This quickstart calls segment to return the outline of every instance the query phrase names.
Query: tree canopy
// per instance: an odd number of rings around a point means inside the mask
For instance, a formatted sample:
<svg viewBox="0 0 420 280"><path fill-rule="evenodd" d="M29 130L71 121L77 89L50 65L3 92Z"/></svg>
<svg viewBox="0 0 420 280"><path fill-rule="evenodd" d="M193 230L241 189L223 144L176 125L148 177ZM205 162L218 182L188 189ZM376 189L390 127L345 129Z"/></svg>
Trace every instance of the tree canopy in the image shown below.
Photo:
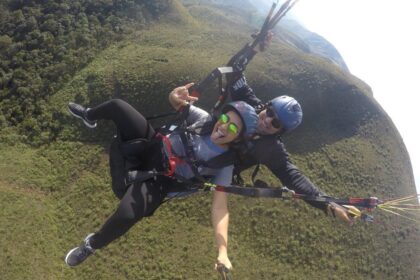
<svg viewBox="0 0 420 280"><path fill-rule="evenodd" d="M40 118L45 107L46 101L60 88L80 69L90 62L99 51L105 48L111 43L121 39L135 30L143 27L166 12L169 7L170 0L161 0L157 1L147 0L83 0L77 1L63 0L59 1L45 0L32 1L26 0L0 1L0 128L6 126L15 127L22 134L26 135L30 143L37 144L51 139L50 126ZM49 137L41 137L42 132Z"/></svg>

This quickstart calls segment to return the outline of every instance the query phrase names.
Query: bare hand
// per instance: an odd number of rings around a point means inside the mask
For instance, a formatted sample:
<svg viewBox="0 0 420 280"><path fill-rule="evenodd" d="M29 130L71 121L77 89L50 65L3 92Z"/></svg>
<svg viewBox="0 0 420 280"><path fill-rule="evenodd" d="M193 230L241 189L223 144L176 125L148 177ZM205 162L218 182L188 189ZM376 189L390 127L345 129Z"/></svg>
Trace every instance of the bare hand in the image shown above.
<svg viewBox="0 0 420 280"><path fill-rule="evenodd" d="M189 83L184 86L178 87L173 90L170 94L169 97L169 101L173 107L177 110L178 110L183 106L185 106L194 102L198 100L198 98L196 97L190 96L189 93L188 89L194 85L194 83Z"/></svg>
<svg viewBox="0 0 420 280"><path fill-rule="evenodd" d="M232 269L232 265L228 257L226 256L228 255L219 255L217 259L217 263L215 264L215 268L217 271L218 266L222 265L228 269L230 270Z"/></svg>
<svg viewBox="0 0 420 280"><path fill-rule="evenodd" d="M327 205L328 212L332 213L333 216L336 217L340 218L343 221L347 223L351 226L354 222L354 218L349 215L349 211L344 207L332 202Z"/></svg>
<svg viewBox="0 0 420 280"><path fill-rule="evenodd" d="M271 31L268 31L267 34L262 42L260 42L258 46L259 46L257 51L263 52L271 43L272 39L274 35L275 34Z"/></svg>

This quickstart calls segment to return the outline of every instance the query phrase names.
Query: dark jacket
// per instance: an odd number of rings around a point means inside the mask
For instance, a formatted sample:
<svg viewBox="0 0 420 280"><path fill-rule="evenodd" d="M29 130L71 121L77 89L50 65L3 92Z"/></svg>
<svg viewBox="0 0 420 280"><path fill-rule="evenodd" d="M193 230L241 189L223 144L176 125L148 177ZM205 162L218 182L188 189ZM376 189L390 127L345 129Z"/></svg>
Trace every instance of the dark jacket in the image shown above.
<svg viewBox="0 0 420 280"><path fill-rule="evenodd" d="M299 194L312 195L316 196L325 194L320 190L305 176L301 172L291 161L283 143L279 135L264 135L250 141L249 148L241 152L235 166L235 171L239 173L248 168L258 164L263 164L281 181L283 185ZM246 82L245 76L239 75L234 83L230 86L230 93L233 101L242 100L257 108L262 108L263 103L255 95L252 89ZM318 208L325 210L325 203L309 203Z"/></svg>

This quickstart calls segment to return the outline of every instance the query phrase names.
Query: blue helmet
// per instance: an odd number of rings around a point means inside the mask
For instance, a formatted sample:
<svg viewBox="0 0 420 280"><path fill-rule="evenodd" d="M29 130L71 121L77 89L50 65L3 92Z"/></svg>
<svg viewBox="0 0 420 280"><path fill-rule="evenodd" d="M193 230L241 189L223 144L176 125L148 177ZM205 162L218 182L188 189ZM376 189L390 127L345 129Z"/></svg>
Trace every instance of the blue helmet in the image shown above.
<svg viewBox="0 0 420 280"><path fill-rule="evenodd" d="M258 116L254 108L250 105L243 101L234 101L236 102L231 102L224 106L221 113L225 113L229 111L233 111L237 113L240 117L242 121L243 125L243 129L241 133L244 137L249 137L253 135L256 131L258 123Z"/></svg>
<svg viewBox="0 0 420 280"><path fill-rule="evenodd" d="M269 106L271 106L275 111L277 116L281 122L283 126L285 133L292 130L299 126L302 121L303 113L300 105L294 98L284 95L273 99L269 102Z"/></svg>

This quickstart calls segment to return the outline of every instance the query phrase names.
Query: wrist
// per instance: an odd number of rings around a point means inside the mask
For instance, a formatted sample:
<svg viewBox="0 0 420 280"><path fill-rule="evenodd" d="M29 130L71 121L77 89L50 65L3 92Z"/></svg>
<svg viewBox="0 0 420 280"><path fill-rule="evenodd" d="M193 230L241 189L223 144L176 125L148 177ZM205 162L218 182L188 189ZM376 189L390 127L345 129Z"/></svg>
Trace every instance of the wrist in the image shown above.
<svg viewBox="0 0 420 280"><path fill-rule="evenodd" d="M227 247L225 246L220 246L218 249L218 255L219 257L223 257L223 256L227 257L228 253L227 251Z"/></svg>
<svg viewBox="0 0 420 280"><path fill-rule="evenodd" d="M169 96L169 101L172 107L177 111L178 111L182 110L182 106L183 107L186 105L185 102L176 97L171 93Z"/></svg>

